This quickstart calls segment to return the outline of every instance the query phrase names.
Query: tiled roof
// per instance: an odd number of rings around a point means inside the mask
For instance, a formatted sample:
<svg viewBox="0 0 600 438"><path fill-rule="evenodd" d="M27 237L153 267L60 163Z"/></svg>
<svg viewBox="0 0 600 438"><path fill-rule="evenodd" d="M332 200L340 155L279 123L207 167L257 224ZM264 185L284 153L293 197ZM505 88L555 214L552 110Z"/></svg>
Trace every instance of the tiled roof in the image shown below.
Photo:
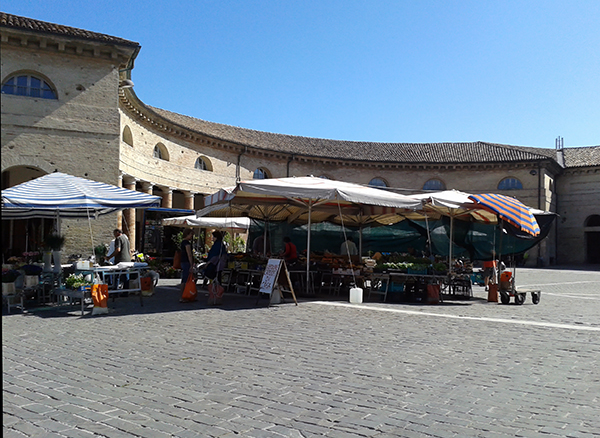
<svg viewBox="0 0 600 438"><path fill-rule="evenodd" d="M305 137L271 133L247 129L198 119L157 108L146 106L152 111L169 122L179 125L196 132L219 139L270 151L304 155L325 159L337 159L376 162L411 163L449 163L518 162L551 159L556 160L556 153L554 149L533 148L480 142L448 143L385 143L346 141Z"/></svg>
<svg viewBox="0 0 600 438"><path fill-rule="evenodd" d="M565 165L567 168L574 167L600 166L600 146L592 146L588 147L569 147L563 149Z"/></svg>
<svg viewBox="0 0 600 438"><path fill-rule="evenodd" d="M22 30L55 35L85 40L101 42L109 44L132 46L139 46L139 43L108 35L56 24L41 21L33 19L0 12L0 27L12 28Z"/></svg>

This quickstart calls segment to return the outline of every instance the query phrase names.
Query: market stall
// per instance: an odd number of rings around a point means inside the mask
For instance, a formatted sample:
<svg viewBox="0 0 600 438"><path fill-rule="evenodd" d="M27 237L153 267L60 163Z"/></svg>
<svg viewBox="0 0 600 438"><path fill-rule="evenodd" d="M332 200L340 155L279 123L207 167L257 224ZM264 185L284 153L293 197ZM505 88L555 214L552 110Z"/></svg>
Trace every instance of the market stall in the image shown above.
<svg viewBox="0 0 600 438"><path fill-rule="evenodd" d="M231 217L236 216L244 216L265 221L286 221L290 223L302 223L307 225L306 276L306 285L310 283L310 270L311 244L310 231L312 222L325 221L338 216L342 223L344 216L352 216L387 223L401 218L398 213L408 211L413 211L421 206L421 201L406 196L361 185L313 177L295 177L287 178L241 181L235 187L223 189L216 193L205 197L205 208L197 213L198 217L211 216Z"/></svg>
<svg viewBox="0 0 600 438"><path fill-rule="evenodd" d="M90 220L100 215L108 214L128 208L147 208L159 206L161 201L160 197L62 173L55 172L9 188L2 191L2 219L52 218L56 220L55 231L60 234L61 226L61 218L77 218ZM62 277L58 275L53 282L57 296L63 296L62 291L66 290ZM135 276L140 274L137 266L132 272L123 272L120 274ZM91 254L94 254L94 243L90 225ZM91 281L96 281L94 276Z"/></svg>

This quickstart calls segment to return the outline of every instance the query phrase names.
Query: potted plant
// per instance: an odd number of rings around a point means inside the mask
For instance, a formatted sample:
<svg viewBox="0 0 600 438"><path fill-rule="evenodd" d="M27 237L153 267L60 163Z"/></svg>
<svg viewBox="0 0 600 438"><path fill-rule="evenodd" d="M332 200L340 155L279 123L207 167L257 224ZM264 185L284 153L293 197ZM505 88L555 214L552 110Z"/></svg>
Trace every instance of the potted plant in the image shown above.
<svg viewBox="0 0 600 438"><path fill-rule="evenodd" d="M97 246L94 249L95 258L96 262L100 263L107 254L108 250L107 246L102 244Z"/></svg>
<svg viewBox="0 0 600 438"><path fill-rule="evenodd" d="M75 290L80 288L90 286L92 283L86 280L83 274L71 274L65 281L65 285L66 287L71 289L75 289Z"/></svg>
<svg viewBox="0 0 600 438"><path fill-rule="evenodd" d="M51 249L54 262L54 272L61 272L61 255L60 251L63 246L65 241L65 237L57 233L52 233L45 237L45 243L44 241L46 247Z"/></svg>
<svg viewBox="0 0 600 438"><path fill-rule="evenodd" d="M44 243L45 243L45 247L50 249L53 251L59 251L61 250L63 246L65 241L65 237L64 236L57 233L52 233L47 236L46 237Z"/></svg>
<svg viewBox="0 0 600 438"><path fill-rule="evenodd" d="M23 286L26 288L36 286L39 282L39 276L43 270L39 265L28 264L21 267L20 269L24 274L24 282Z"/></svg>
<svg viewBox="0 0 600 438"><path fill-rule="evenodd" d="M8 270L2 270L2 294L5 296L14 294L16 290L15 287L15 282L17 278L21 275L19 271L12 269Z"/></svg>

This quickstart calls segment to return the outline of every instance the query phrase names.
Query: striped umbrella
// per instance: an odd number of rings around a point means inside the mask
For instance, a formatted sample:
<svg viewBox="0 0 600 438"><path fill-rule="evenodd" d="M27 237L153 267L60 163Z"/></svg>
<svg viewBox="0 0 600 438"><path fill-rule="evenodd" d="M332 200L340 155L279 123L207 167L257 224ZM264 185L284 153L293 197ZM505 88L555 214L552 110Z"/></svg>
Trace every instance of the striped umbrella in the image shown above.
<svg viewBox="0 0 600 438"><path fill-rule="evenodd" d="M2 190L2 219L39 218L83 218L105 214L128 208L147 208L160 206L160 197L123 188L62 173L55 172L15 186Z"/></svg>
<svg viewBox="0 0 600 438"><path fill-rule="evenodd" d="M494 212L502 219L533 236L540 235L540 228L530 208L519 201L513 198L504 195L496 194L480 194L476 195L471 195L468 197L480 205Z"/></svg>

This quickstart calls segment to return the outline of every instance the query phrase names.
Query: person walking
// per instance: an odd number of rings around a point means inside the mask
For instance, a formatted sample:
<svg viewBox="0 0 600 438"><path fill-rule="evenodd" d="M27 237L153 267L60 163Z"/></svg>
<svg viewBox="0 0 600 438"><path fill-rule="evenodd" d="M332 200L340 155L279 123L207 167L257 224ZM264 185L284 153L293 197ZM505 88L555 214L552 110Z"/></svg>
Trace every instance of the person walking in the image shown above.
<svg viewBox="0 0 600 438"><path fill-rule="evenodd" d="M180 258L181 270L181 284L180 286L182 294L184 292L185 285L188 280L189 276L192 271L193 256L192 251L192 242L194 231L191 229L185 229L183 233L183 239L180 246L181 260Z"/></svg>

